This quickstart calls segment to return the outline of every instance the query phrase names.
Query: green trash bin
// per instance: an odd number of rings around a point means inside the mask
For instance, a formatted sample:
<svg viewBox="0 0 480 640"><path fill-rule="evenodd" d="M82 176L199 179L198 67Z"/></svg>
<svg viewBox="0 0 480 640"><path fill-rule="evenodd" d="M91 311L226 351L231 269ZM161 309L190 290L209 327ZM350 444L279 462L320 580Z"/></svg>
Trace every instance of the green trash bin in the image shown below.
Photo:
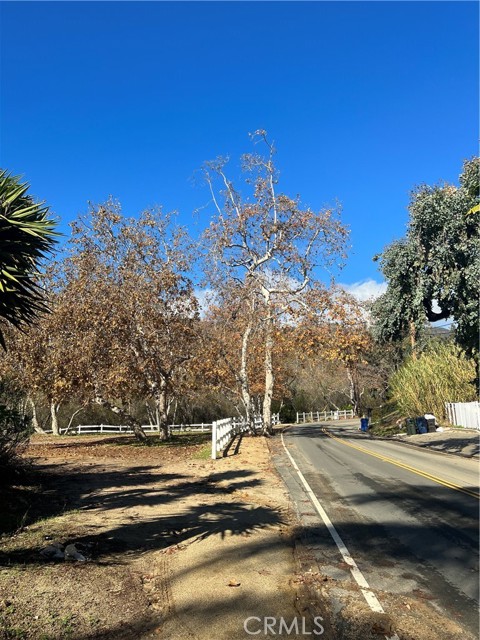
<svg viewBox="0 0 480 640"><path fill-rule="evenodd" d="M417 433L415 419L413 418L408 418L405 420L406 432L407 430L407 435L414 435Z"/></svg>

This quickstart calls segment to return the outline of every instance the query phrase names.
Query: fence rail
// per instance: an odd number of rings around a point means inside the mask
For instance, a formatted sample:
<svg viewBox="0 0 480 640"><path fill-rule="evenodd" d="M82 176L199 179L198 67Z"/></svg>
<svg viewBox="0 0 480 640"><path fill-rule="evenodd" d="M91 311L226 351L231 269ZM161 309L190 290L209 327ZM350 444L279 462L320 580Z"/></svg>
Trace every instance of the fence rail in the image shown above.
<svg viewBox="0 0 480 640"><path fill-rule="evenodd" d="M125 425L109 425L101 424L99 425L80 425L69 429L67 435L112 434L133 433L132 427ZM212 443L213 441L213 425L216 423L194 423L192 424L174 424L169 426L171 432L178 433L207 433L212 432ZM142 429L147 433L158 433L158 426L149 424L147 425L142 425ZM279 423L279 414L272 414L272 423L275 425ZM262 423L261 417L255 417L255 425L258 429ZM226 419L231 420L236 424L240 424L243 420L239 418ZM60 434L65 434L68 429L60 429ZM222 446L219 450L223 449L228 443L228 438L227 443L223 445L222 439ZM229 439L235 435L237 435L232 433ZM222 421L217 421L217 425Z"/></svg>
<svg viewBox="0 0 480 640"><path fill-rule="evenodd" d="M316 422L336 420L345 419L353 419L355 416L353 410L337 410L339 411L309 412L297 412L297 416L296 423L298 424L310 422Z"/></svg>
<svg viewBox="0 0 480 640"><path fill-rule="evenodd" d="M249 426L247 422L243 419L230 418L226 418L214 422L212 426L212 448L211 455L212 459L216 459L218 453L227 447L228 443L237 435L248 430Z"/></svg>
<svg viewBox="0 0 480 640"><path fill-rule="evenodd" d="M129 426L123 425L81 425L69 429L67 435L96 434L101 433L109 433L113 434L126 433L131 433L133 429ZM210 432L212 429L212 423L197 423L193 424L179 424L169 425L172 432ZM157 433L158 429L157 425L152 425L142 425L142 429L148 433ZM64 434L68 429L60 429L60 434Z"/></svg>
<svg viewBox="0 0 480 640"><path fill-rule="evenodd" d="M454 425L459 425L468 428L480 430L480 402L470 402L468 403L445 403L448 420Z"/></svg>
<svg viewBox="0 0 480 640"><path fill-rule="evenodd" d="M212 446L211 455L212 459L216 459L218 453L226 448L236 435L249 431L249 426L244 418L226 418L221 420L214 422L212 426ZM254 427L259 429L262 425L262 418L257 415L254 419ZM272 414L272 424L276 425L280 423L279 414Z"/></svg>

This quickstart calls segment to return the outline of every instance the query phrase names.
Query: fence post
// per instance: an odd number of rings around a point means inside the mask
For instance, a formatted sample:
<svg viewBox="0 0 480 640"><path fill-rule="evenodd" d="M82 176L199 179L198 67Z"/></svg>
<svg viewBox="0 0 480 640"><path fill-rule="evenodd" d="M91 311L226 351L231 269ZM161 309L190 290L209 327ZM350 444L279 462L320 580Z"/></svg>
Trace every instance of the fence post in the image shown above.
<svg viewBox="0 0 480 640"><path fill-rule="evenodd" d="M212 423L212 450L211 455L212 459L216 459L216 454L217 434L217 422L215 421L213 422Z"/></svg>

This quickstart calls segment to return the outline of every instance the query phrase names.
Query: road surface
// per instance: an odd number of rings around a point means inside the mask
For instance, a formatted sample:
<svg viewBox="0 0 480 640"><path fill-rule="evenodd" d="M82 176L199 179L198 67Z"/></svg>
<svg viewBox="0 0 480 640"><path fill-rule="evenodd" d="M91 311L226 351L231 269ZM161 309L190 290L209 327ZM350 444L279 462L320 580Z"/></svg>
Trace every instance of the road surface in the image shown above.
<svg viewBox="0 0 480 640"><path fill-rule="evenodd" d="M409 594L429 602L446 617L458 623L474 637L478 637L478 555L479 461L417 448L392 441L378 440L358 431L358 422L299 425L285 431L283 441L286 448L366 580L372 592L399 596ZM283 458L278 454L275 461L297 505L306 533L306 539L323 573L342 580L342 572L333 559L338 551L328 529L320 520L318 512L287 455ZM343 579L348 573L348 565L344 570Z"/></svg>

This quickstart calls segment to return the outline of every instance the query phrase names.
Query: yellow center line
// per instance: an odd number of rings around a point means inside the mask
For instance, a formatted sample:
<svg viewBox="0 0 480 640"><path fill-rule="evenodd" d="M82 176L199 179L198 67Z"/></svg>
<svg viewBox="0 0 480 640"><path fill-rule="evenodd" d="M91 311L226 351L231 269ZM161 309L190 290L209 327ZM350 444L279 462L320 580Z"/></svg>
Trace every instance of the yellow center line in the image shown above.
<svg viewBox="0 0 480 640"><path fill-rule="evenodd" d="M322 427L322 431L331 438L344 445L350 447L379 459L397 466L447 487L461 492L475 498L480 499L480 494L474 491L467 489L456 484L420 470L416 468L384 455L372 452L365 448L345 441L344 439L333 435L326 429Z"/></svg>

